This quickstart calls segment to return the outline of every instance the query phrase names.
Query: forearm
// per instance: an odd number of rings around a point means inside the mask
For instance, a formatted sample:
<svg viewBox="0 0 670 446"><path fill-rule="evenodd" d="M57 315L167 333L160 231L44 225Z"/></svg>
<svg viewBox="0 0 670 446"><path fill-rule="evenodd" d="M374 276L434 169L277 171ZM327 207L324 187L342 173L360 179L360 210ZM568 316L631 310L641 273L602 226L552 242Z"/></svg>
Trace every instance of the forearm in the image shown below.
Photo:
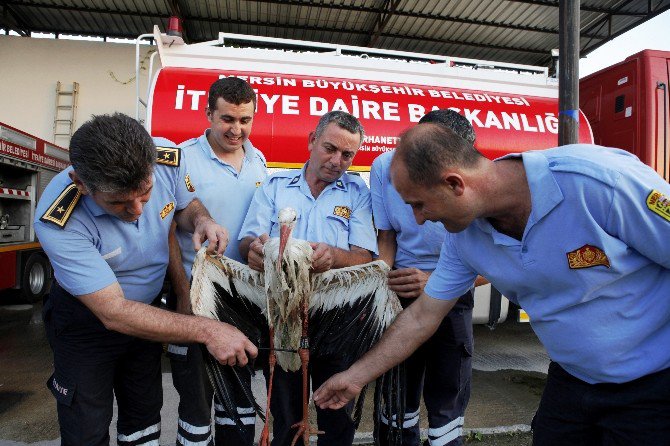
<svg viewBox="0 0 670 446"><path fill-rule="evenodd" d="M407 358L436 331L443 318L453 306L456 301L438 301L422 293L420 298L412 305L402 311L377 344L359 360L351 366L350 370L352 381L363 385L372 381L391 368Z"/></svg>
<svg viewBox="0 0 670 446"><path fill-rule="evenodd" d="M176 225L173 223L169 233L168 244L169 242L169 260L167 272L171 283L172 291L176 298L176 311L183 314L191 314L190 297L190 289L189 284L182 260L182 253L176 235Z"/></svg>
<svg viewBox="0 0 670 446"><path fill-rule="evenodd" d="M378 230L378 234L377 238L379 254L378 258L386 263L389 267L393 267L397 250L396 232L392 230Z"/></svg>
<svg viewBox="0 0 670 446"><path fill-rule="evenodd" d="M174 219L177 226L182 230L188 232L194 232L196 227L200 222L201 220L206 219L212 220L211 216L203 204L197 199L193 199L187 207L177 212Z"/></svg>
<svg viewBox="0 0 670 446"><path fill-rule="evenodd" d="M115 283L98 292L78 297L82 302L95 314L108 329L136 337L162 342L194 342L203 343L207 342L208 329L215 321L202 317L188 316L159 309L146 304L125 299L119 284Z"/></svg>
<svg viewBox="0 0 670 446"><path fill-rule="evenodd" d="M332 268L341 268L349 266L353 266L370 262L372 261L372 255L368 250L353 246L352 245L351 250L346 250L335 247L333 247L334 258Z"/></svg>

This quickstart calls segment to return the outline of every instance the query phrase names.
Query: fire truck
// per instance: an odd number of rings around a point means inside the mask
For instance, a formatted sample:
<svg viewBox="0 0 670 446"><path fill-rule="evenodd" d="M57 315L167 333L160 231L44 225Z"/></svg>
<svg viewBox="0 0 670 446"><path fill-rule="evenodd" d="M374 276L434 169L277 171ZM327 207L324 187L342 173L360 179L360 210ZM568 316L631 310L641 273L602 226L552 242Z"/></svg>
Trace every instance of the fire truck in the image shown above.
<svg viewBox="0 0 670 446"><path fill-rule="evenodd" d="M472 124L476 133L476 147L490 159L510 153L553 147L558 144L558 81L549 76L547 68L531 66L312 42L221 33L216 41L186 45L180 36L164 34L155 26L153 34L139 36L137 54L141 39L154 39L158 50L150 59L150 74L145 93L138 92L137 115L153 136L161 136L178 143L201 135L208 126L205 114L209 85L223 76L236 76L247 80L257 93L257 107L251 140L265 154L270 169L300 168L308 157L307 138L321 116L330 110L342 110L357 116L365 127L366 135L351 168L368 180L371 163L379 154L393 149L402 131L418 122L425 113L434 109L450 108L464 115ZM488 284L476 288L474 322L494 325L507 317L509 302ZM593 143L590 125L580 112L580 142ZM155 57L160 57L161 68L154 71Z"/></svg>
<svg viewBox="0 0 670 446"><path fill-rule="evenodd" d="M670 52L664 51L644 50L627 58L623 61L592 74L580 80L580 107L586 115L592 126L596 144L621 148L633 153L643 162L657 171L666 181L670 180L670 163L668 133L668 128L670 121L668 87L670 80Z"/></svg>
<svg viewBox="0 0 670 446"><path fill-rule="evenodd" d="M24 302L31 303L37 301L48 291L52 276L51 267L35 236L33 224L36 204L45 188L54 176L69 165L69 155L67 150L0 122L0 290L14 289L19 291L19 295Z"/></svg>

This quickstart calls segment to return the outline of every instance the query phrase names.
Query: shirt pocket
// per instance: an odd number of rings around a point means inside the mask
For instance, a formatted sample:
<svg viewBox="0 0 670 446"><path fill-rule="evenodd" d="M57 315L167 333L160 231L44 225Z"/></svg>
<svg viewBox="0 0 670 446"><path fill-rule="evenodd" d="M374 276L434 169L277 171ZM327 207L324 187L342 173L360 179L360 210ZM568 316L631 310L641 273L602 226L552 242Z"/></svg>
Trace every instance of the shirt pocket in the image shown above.
<svg viewBox="0 0 670 446"><path fill-rule="evenodd" d="M349 219L340 216L332 215L328 215L327 220L328 224L327 229L327 236L325 242L342 249L349 249Z"/></svg>
<svg viewBox="0 0 670 446"><path fill-rule="evenodd" d="M116 271L117 267L121 265L123 261L123 250L121 246L117 247L112 249L110 249L106 252L101 252L101 257L105 260L112 270Z"/></svg>

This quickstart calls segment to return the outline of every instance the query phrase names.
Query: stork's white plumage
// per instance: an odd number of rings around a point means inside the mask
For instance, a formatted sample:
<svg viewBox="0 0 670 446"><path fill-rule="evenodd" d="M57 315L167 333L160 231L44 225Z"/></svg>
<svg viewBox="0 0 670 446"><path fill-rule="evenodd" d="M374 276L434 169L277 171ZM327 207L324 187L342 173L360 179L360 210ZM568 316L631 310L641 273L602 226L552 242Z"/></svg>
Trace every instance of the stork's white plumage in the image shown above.
<svg viewBox="0 0 670 446"><path fill-rule="evenodd" d="M280 237L268 240L264 246L264 273L259 273L240 263L224 257L219 259L209 256L202 250L197 254L192 271L191 300L194 314L218 319L236 325L257 345L269 333L274 333L274 348L297 351L301 346L309 345L309 354L313 357L334 355L351 357L351 364L373 345L401 310L398 298L387 286L388 265L380 261L314 274L310 274L312 250L309 242L291 238L291 232L296 222L297 214L291 207L279 211ZM304 358L295 353L278 351L277 363L288 372L298 370L302 363L305 374ZM301 337L306 336L306 319L308 313L310 322L309 341L301 343ZM363 396L356 405L356 416L360 417ZM377 392L383 387L378 382ZM260 335L253 328L260 329Z"/></svg>
<svg viewBox="0 0 670 446"><path fill-rule="evenodd" d="M291 208L283 208L278 215L278 220L280 227L280 237L270 239L264 246L264 269L265 287L267 294L267 311L268 323L274 334L274 346L286 349L297 350L300 344L302 321L300 304L305 301L309 306L309 301L312 290L310 279L310 269L313 250L308 242L291 238L291 234L297 219L297 212ZM288 371L295 371L299 369L301 364L299 356L293 353L277 352L277 361L281 367Z"/></svg>

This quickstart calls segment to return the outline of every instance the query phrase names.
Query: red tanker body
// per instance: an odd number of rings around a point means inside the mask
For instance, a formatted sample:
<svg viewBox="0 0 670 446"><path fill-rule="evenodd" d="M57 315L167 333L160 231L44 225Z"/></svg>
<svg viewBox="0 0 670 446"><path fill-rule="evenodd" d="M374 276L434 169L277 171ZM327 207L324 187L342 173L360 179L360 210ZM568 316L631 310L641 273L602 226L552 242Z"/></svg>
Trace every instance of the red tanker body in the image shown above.
<svg viewBox="0 0 670 446"><path fill-rule="evenodd" d="M217 41L186 45L180 37L161 34L156 26L153 35L144 35L156 41L162 67L150 80L146 101L138 100L138 119L140 104L146 104L146 125L152 135L165 137L178 143L201 135L208 126L205 114L209 85L222 76L237 76L247 80L257 92L257 107L251 140L265 155L270 168L300 168L307 158L307 136L322 115L331 110L342 110L359 117L366 131L366 137L354 161L353 170L369 171L371 163L380 153L393 150L402 131L415 124L427 112L433 109L450 108L462 113L472 124L477 134L476 147L491 159L513 152L554 147L558 142L558 81L549 77L546 68L309 42L236 35L222 33ZM476 289L474 322L494 324L507 318L508 302L487 284ZM590 127L584 116L580 114L580 142L593 143Z"/></svg>
<svg viewBox="0 0 670 446"><path fill-rule="evenodd" d="M664 51L645 50L629 57L623 61L588 76L580 80L580 106L591 124L596 144L621 148L629 151L639 157L641 161L655 169L666 181L670 180L668 130L670 115L669 111L668 87L670 80L670 52Z"/></svg>
<svg viewBox="0 0 670 446"><path fill-rule="evenodd" d="M367 170L378 153L393 149L401 132L416 123L429 110L449 107L462 114L472 123L477 135L476 145L487 157L494 158L510 153L556 146L558 127L557 82L549 77L546 68L495 63L428 55L245 36L222 34L219 41L186 46L179 38L155 32L162 67L154 77L148 96L147 126L154 136L162 136L177 142L201 135L208 125L205 115L208 87L217 79L224 76L238 76L248 81L257 92L258 98L252 140L264 153L271 167L299 167L306 159L306 137L321 115L331 110L343 110L357 116L364 125L367 136L355 160L354 170ZM592 142L590 128L584 116L580 114L580 142ZM294 51L252 48L269 43L286 47L297 46L310 51ZM251 48L221 46L233 40L247 43Z"/></svg>

